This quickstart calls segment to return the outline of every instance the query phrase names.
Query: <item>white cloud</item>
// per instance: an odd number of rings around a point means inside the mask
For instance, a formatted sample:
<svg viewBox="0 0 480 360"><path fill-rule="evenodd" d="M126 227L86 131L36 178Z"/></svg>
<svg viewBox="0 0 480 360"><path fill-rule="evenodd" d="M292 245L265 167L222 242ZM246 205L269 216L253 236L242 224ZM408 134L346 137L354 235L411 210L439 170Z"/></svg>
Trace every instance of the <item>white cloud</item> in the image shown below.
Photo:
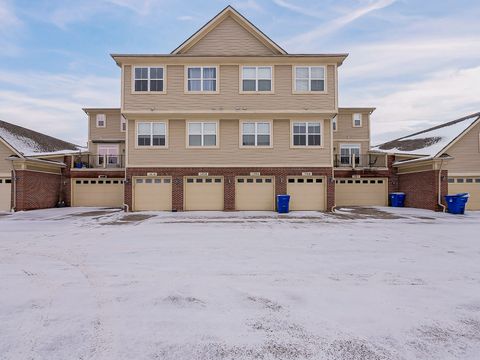
<svg viewBox="0 0 480 360"><path fill-rule="evenodd" d="M17 16L13 7L10 1L6 0L0 0L0 56L11 56L18 55L21 51L21 50L16 43L16 39L19 31L22 28L23 24Z"/></svg>
<svg viewBox="0 0 480 360"><path fill-rule="evenodd" d="M246 9L258 11L263 11L263 10L259 3L255 0L248 0L244 1L236 1L234 4L235 7L241 10L246 10Z"/></svg>
<svg viewBox="0 0 480 360"><path fill-rule="evenodd" d="M273 0L274 3L279 6L306 16L309 16L322 19L326 16L326 12L324 12L320 13L315 11L309 7L304 7L298 6L286 1L282 0Z"/></svg>
<svg viewBox="0 0 480 360"><path fill-rule="evenodd" d="M192 16L186 15L182 15L184 16L179 16L178 15L177 20L184 21L189 21L194 19L194 17Z"/></svg>

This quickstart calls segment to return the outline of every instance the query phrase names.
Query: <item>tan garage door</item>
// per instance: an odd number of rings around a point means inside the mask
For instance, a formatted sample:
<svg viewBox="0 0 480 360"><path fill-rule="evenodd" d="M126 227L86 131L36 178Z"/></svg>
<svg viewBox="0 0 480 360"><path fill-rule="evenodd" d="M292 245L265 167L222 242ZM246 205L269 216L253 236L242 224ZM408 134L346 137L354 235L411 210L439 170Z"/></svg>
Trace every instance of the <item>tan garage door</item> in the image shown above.
<svg viewBox="0 0 480 360"><path fill-rule="evenodd" d="M480 177L449 177L448 192L449 194L464 193L466 192L470 194L469 200L468 200L466 209L471 210L480 210Z"/></svg>
<svg viewBox="0 0 480 360"><path fill-rule="evenodd" d="M133 199L134 203L134 211L172 211L172 179L169 177L136 177L133 179L134 187L134 195Z"/></svg>
<svg viewBox="0 0 480 360"><path fill-rule="evenodd" d="M384 178L371 178L369 179L363 178L361 179L336 179L335 196L336 202L335 200L336 206L388 206L388 179Z"/></svg>
<svg viewBox="0 0 480 360"><path fill-rule="evenodd" d="M0 211L10 211L11 209L11 179L9 178L0 178Z"/></svg>
<svg viewBox="0 0 480 360"><path fill-rule="evenodd" d="M274 177L236 177L236 187L235 196L236 210L245 211L275 211Z"/></svg>
<svg viewBox="0 0 480 360"><path fill-rule="evenodd" d="M222 177L185 177L184 196L184 200L185 210L190 211L220 211L224 210L224 182Z"/></svg>
<svg viewBox="0 0 480 360"><path fill-rule="evenodd" d="M98 178L96 179L72 179L72 206L81 207L79 206L90 207L122 207L123 203L124 185L123 179L104 179Z"/></svg>
<svg viewBox="0 0 480 360"><path fill-rule="evenodd" d="M294 211L297 210L312 210L323 211L326 209L325 198L325 181L323 177L287 177L287 192L290 196L290 210Z"/></svg>

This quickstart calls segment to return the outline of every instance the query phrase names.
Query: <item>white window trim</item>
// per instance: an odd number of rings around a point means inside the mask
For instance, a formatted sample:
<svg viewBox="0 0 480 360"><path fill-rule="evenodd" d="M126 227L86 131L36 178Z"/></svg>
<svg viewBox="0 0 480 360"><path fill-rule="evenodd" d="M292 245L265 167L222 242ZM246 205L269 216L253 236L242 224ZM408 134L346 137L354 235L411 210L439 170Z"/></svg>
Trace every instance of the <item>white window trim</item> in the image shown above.
<svg viewBox="0 0 480 360"><path fill-rule="evenodd" d="M160 94L166 94L167 92L167 66L165 65L148 64L144 65L137 64L137 65L132 66L131 77L131 94L147 94L151 95ZM150 68L162 68L163 70L163 91L149 91L151 90L143 91L135 91L135 69L138 68L145 68L145 67L149 68L148 75L148 89L150 89Z"/></svg>
<svg viewBox="0 0 480 360"><path fill-rule="evenodd" d="M185 124L186 124L185 131L185 140L186 148L189 149L216 149L220 147L220 124L219 120L203 120L199 121L186 121ZM202 124L201 129L201 141L203 145L204 137L203 139L204 133L204 128L203 124L208 123L215 123L216 125L216 145L214 146L202 146L204 145L196 146L191 146L189 143L189 124L193 124L192 123Z"/></svg>
<svg viewBox="0 0 480 360"><path fill-rule="evenodd" d="M239 123L239 147L242 148L247 149L258 148L262 149L263 148L273 148L273 120L240 120ZM255 123L255 144L257 141L257 124L260 123L269 123L270 125L270 145L266 146L252 145L243 145L243 124L246 123Z"/></svg>
<svg viewBox="0 0 480 360"><path fill-rule="evenodd" d="M292 120L294 119L290 120L290 147L296 149L315 149L324 148L324 120ZM308 141L308 124L311 123L320 123L320 145L294 145L294 123L306 123L307 129L307 143Z"/></svg>
<svg viewBox="0 0 480 360"><path fill-rule="evenodd" d="M239 68L239 93L242 94L273 94L275 93L274 88L275 90L274 84L275 72L274 74L275 68L273 65L255 65L251 64L253 65L240 65ZM271 90L269 91L257 91L259 90L251 91L244 91L243 88L243 75L244 67L255 67L256 69L256 89L258 89L258 68L261 67L270 68L271 70Z"/></svg>
<svg viewBox="0 0 480 360"><path fill-rule="evenodd" d="M354 148L358 148L359 150L359 157L361 162L362 148L362 147L360 143L340 143L339 146L339 151L338 156L341 158L341 153L342 148L350 148L348 149ZM350 151L349 153L350 153L349 157L350 157L349 161L349 165L352 165L351 158L352 155ZM341 160L340 158L340 162Z"/></svg>
<svg viewBox="0 0 480 360"><path fill-rule="evenodd" d="M358 128L362 127L363 125L363 115L360 113L353 113L352 116L352 126ZM360 125L355 125L355 115L360 115Z"/></svg>
<svg viewBox="0 0 480 360"><path fill-rule="evenodd" d="M168 121L148 120L136 120L135 123L135 149L168 149L169 143L169 132ZM151 123L149 124L158 123L163 123L165 127L165 144L164 146L160 145L152 145L146 146L142 145L138 145L138 126L142 123ZM152 133L150 134L151 138L151 144L153 144Z"/></svg>
<svg viewBox="0 0 480 360"><path fill-rule="evenodd" d="M106 114L102 113L103 114L96 114L96 127L99 128L106 128L107 121L107 117ZM103 120L104 124L103 126L99 125L99 116L103 116Z"/></svg>
<svg viewBox="0 0 480 360"><path fill-rule="evenodd" d="M328 84L327 80L328 76L327 71L328 67L325 65L294 65L296 66L292 66L292 93L295 94L327 94L328 92L327 84ZM297 91L296 88L296 70L297 68L301 68L303 67L308 67L309 69L309 90L311 87L311 68L314 67L323 67L324 69L324 90L322 91Z"/></svg>
<svg viewBox="0 0 480 360"><path fill-rule="evenodd" d="M220 67L217 65L185 65L184 68L184 93L187 94L206 94L204 95L213 94L219 94L220 92ZM188 69L191 68L201 68L201 79L200 77L202 90L200 91L189 91L188 88ZM215 68L216 70L216 91L207 91L203 90L203 68Z"/></svg>
<svg viewBox="0 0 480 360"><path fill-rule="evenodd" d="M117 156L117 161L121 160L120 159L121 154L120 153L120 149L119 144L97 144L97 149L96 160L97 166L101 166L103 164L100 164L100 148L110 149L114 149L116 150L116 154L103 154L106 156L110 155L113 156ZM105 162L103 165L106 166Z"/></svg>
<svg viewBox="0 0 480 360"><path fill-rule="evenodd" d="M338 130L338 116L335 116L332 120L332 128L333 132L337 132ZM333 125L335 122L335 128Z"/></svg>
<svg viewBox="0 0 480 360"><path fill-rule="evenodd" d="M126 118L122 115L120 115L120 131L122 132L126 132L127 128L127 122ZM123 129L123 124L125 124L125 129Z"/></svg>

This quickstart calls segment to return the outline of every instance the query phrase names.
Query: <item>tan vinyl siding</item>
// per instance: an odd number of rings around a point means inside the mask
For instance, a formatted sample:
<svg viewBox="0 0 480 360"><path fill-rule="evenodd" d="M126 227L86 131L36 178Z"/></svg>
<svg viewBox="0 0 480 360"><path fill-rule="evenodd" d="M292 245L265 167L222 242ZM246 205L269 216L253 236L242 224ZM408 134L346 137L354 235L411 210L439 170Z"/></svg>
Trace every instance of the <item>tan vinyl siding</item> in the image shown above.
<svg viewBox="0 0 480 360"><path fill-rule="evenodd" d="M185 120L169 120L169 149L135 149L135 131L129 131L129 157L129 166L300 166L304 165L319 166L331 166L330 146L331 146L329 126L329 120L324 121L323 137L324 147L307 149L290 148L290 120L273 120L273 148L239 149L239 120L220 120L219 135L220 147L216 149L186 149ZM129 128L134 129L134 121L130 119Z"/></svg>
<svg viewBox="0 0 480 360"><path fill-rule="evenodd" d="M398 168L398 172L399 174L404 173L418 172L429 171L434 169L434 165L433 162L429 162L431 163L423 164L418 164L406 165L399 167Z"/></svg>
<svg viewBox="0 0 480 360"><path fill-rule="evenodd" d="M6 160L9 156L14 155L14 152L7 147L4 143L0 141L0 175L6 175L6 174L10 175L12 168L12 164L10 160Z"/></svg>
<svg viewBox="0 0 480 360"><path fill-rule="evenodd" d="M346 139L370 139L370 131L369 126L370 122L368 113L362 113L362 127L353 127L353 113L355 112L343 113L340 109L337 118L337 131L334 132L334 140L339 139L341 140Z"/></svg>
<svg viewBox="0 0 480 360"><path fill-rule="evenodd" d="M239 94L239 65L220 65L220 94L184 94L184 65L167 65L167 94L146 94L132 93L132 66L127 64L124 68L124 111L132 112L139 111L188 111L209 112L213 110L235 111L242 110L270 110L274 112L280 110L298 110L302 111L306 109L310 111L335 110L335 75L336 69L334 65L327 65L327 93L317 94L292 94L292 65L274 65L273 82L274 94Z"/></svg>
<svg viewBox="0 0 480 360"><path fill-rule="evenodd" d="M227 17L187 51L184 53L191 55L271 55L274 53L258 40L231 17Z"/></svg>
<svg viewBox="0 0 480 360"><path fill-rule="evenodd" d="M125 132L122 132L120 126L120 109L112 110L89 112L89 140L121 140L125 139ZM96 128L96 114L106 114L106 128Z"/></svg>
<svg viewBox="0 0 480 360"><path fill-rule="evenodd" d="M448 149L447 149L446 153L455 158L446 162L445 167L451 173L480 173L480 123L475 126L459 140Z"/></svg>

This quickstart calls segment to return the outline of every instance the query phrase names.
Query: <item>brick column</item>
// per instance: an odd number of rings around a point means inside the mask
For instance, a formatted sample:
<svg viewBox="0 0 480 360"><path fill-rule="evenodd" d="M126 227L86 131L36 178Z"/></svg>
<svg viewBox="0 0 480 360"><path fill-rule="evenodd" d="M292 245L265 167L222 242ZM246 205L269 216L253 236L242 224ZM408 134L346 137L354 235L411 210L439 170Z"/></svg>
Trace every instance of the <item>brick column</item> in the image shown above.
<svg viewBox="0 0 480 360"><path fill-rule="evenodd" d="M172 180L172 210L181 211L185 210L184 209L184 188L183 177L181 176L174 176Z"/></svg>
<svg viewBox="0 0 480 360"><path fill-rule="evenodd" d="M227 211L234 211L235 209L235 176L231 175L229 175L224 177L224 210Z"/></svg>

